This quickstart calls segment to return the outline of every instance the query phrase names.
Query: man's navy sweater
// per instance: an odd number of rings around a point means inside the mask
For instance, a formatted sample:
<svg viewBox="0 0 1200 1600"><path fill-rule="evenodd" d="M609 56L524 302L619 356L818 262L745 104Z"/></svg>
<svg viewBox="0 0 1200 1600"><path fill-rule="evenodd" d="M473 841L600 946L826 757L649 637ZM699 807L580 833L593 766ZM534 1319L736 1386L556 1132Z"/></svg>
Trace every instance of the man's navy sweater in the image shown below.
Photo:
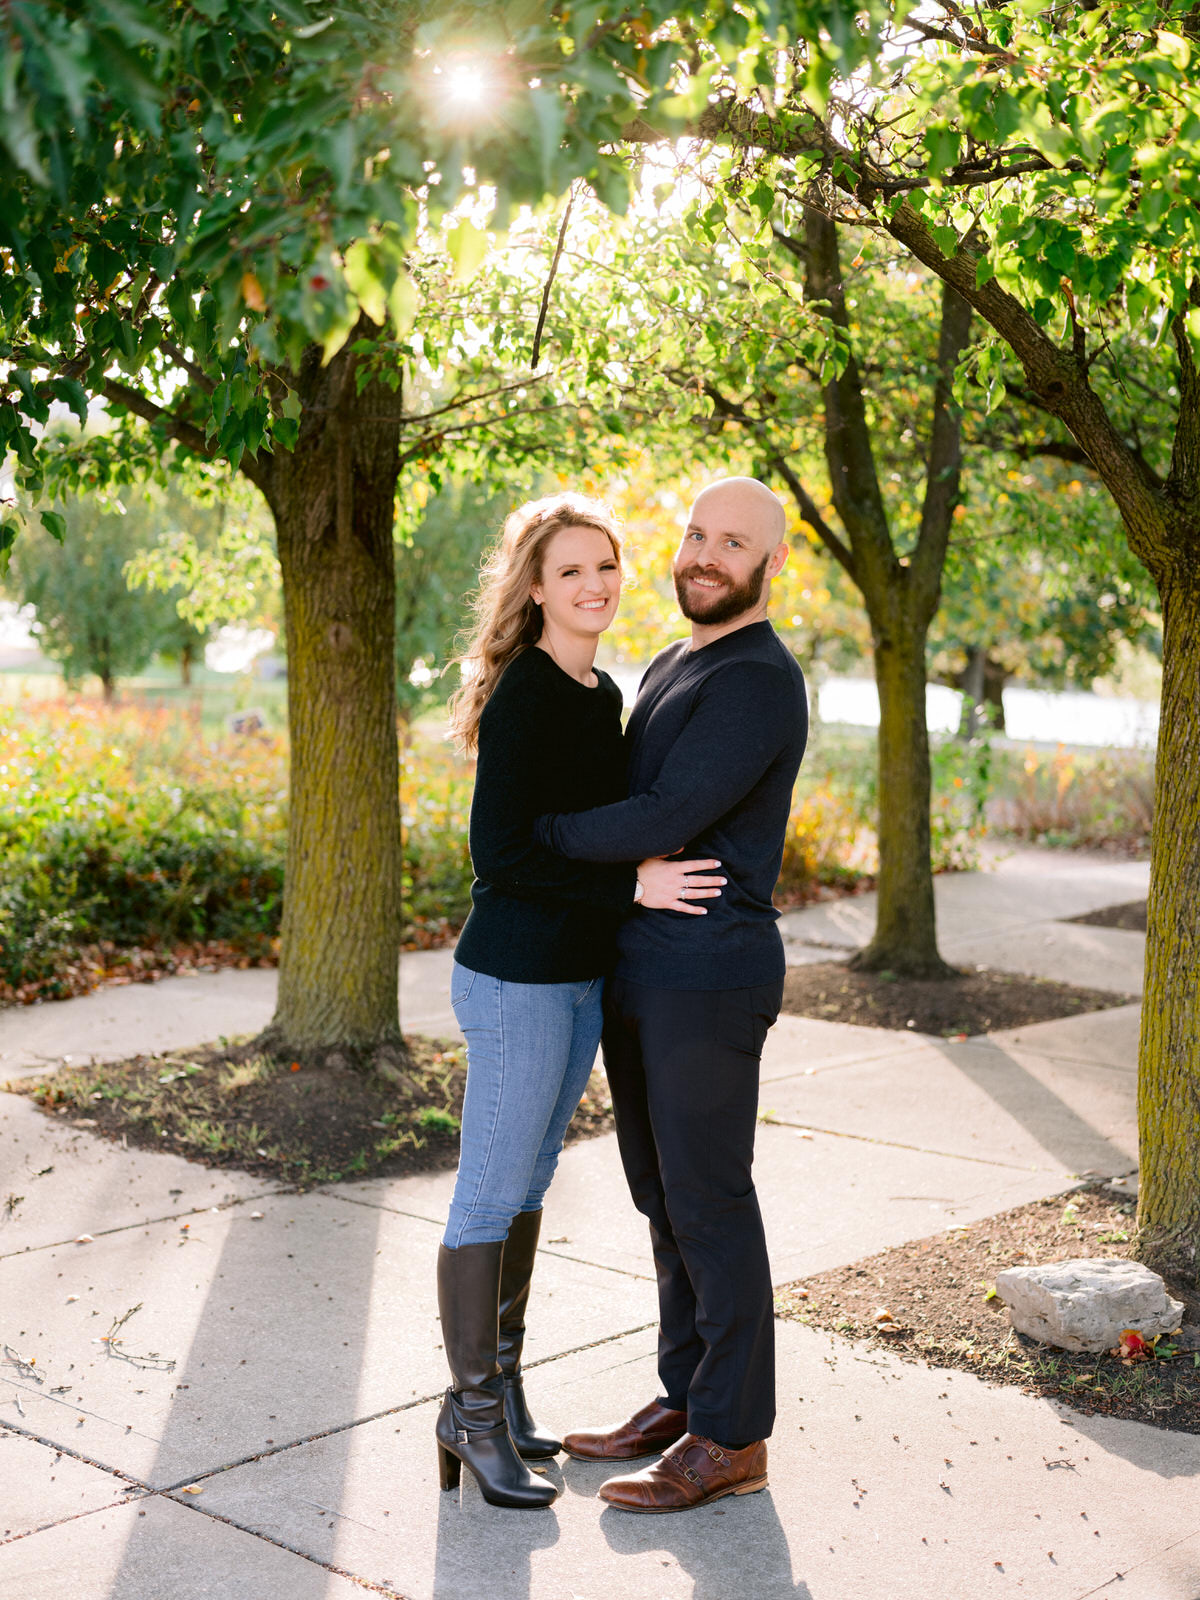
<svg viewBox="0 0 1200 1600"><path fill-rule="evenodd" d="M772 898L780 867L792 793L807 737L807 699L801 669L766 620L736 630L695 651L683 640L659 655L646 672L627 732L631 747L628 800L580 813L542 817L538 837L565 857L596 862L628 862L661 855L719 859L728 882L719 897L705 901L707 916L639 908L621 924L616 975L652 987L701 990L749 987L782 978L786 965Z"/></svg>

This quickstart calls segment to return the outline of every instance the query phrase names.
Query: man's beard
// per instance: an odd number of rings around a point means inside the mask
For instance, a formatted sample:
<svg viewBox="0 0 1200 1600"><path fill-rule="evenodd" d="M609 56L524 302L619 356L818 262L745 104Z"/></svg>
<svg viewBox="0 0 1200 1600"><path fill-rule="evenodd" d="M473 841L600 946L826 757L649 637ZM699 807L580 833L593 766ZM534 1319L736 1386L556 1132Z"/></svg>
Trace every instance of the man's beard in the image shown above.
<svg viewBox="0 0 1200 1600"><path fill-rule="evenodd" d="M758 604L762 595L766 567L771 557L769 552L741 585L735 584L723 591L715 594L710 604L698 606L690 599L686 585L688 579L707 575L702 567L690 566L674 573L674 581L678 604L686 619L705 625L717 625L733 620Z"/></svg>

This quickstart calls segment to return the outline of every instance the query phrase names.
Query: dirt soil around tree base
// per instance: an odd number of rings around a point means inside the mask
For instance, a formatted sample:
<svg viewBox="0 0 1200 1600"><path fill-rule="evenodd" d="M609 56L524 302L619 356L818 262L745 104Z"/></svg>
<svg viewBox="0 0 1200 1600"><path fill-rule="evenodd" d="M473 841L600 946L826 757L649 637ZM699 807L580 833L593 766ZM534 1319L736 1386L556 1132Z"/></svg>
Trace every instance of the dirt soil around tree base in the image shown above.
<svg viewBox="0 0 1200 1600"><path fill-rule="evenodd" d="M1065 920L1072 923L1146 933L1148 927L1146 899L1108 907Z"/></svg>
<svg viewBox="0 0 1200 1600"><path fill-rule="evenodd" d="M148 1149L167 1150L214 1167L234 1166L256 1175L304 1186L372 1175L396 1176L452 1168L457 1164L466 1068L466 1045L411 1036L407 1040L413 1063L394 1083L353 1069L313 1065L267 1054L253 1040L78 1068L64 1068L51 1075L12 1081L5 1088L31 1097L48 1114L112 1140ZM595 1074L568 1131L567 1142L604 1132L613 1124L604 1078Z"/></svg>
<svg viewBox="0 0 1200 1600"><path fill-rule="evenodd" d="M917 1032L948 1038L962 1038L1127 1004L1138 997L1099 990L1078 988L1059 982L981 968L971 969L949 979L926 980L905 978L886 972L859 972L839 960L789 968L785 980L783 1012L830 1021Z"/></svg>
<svg viewBox="0 0 1200 1600"><path fill-rule="evenodd" d="M791 1284L776 1292L779 1315L834 1333L895 1349L903 1358L972 1372L989 1382L1014 1386L1090 1414L1112 1416L1200 1434L1200 1298L1168 1282L1168 1290L1186 1306L1181 1337L1159 1339L1154 1355L1130 1362L1110 1354L1075 1354L1030 1339L1013 1331L1006 1307L994 1291L996 1274L1007 1267L1084 1257L1128 1257L1132 1251L1135 1226L1133 1198L1118 1197L1106 1186L1094 1185L1028 1204Z"/></svg>

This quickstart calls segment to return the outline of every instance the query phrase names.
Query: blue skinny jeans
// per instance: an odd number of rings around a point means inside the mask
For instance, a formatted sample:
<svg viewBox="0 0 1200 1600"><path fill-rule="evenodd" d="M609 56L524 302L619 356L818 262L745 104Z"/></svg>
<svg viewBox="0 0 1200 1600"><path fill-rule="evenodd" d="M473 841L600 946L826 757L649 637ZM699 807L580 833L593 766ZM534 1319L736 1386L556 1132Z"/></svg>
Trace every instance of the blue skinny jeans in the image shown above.
<svg viewBox="0 0 1200 1600"><path fill-rule="evenodd" d="M450 999L468 1045L468 1072L463 1114L460 1160L444 1238L447 1248L504 1240L517 1212L539 1210L554 1173L567 1127L581 1098L597 1054L602 1024L602 978L570 983L523 984L503 981L454 963Z"/></svg>

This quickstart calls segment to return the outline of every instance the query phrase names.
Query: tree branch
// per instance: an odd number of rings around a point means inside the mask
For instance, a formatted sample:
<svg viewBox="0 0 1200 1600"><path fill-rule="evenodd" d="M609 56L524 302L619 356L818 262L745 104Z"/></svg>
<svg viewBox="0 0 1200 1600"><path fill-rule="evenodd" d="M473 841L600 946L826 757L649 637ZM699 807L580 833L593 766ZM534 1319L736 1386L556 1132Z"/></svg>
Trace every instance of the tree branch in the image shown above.
<svg viewBox="0 0 1200 1600"><path fill-rule="evenodd" d="M179 367L186 371L196 385L210 395L215 389L217 385L200 366L188 357L176 343L164 339L160 341L159 348L169 355Z"/></svg>
<svg viewBox="0 0 1200 1600"><path fill-rule="evenodd" d="M556 246L542 294L539 312L535 329L530 364L531 369L537 368L542 336L549 305L550 295L564 246L567 229L575 196L575 189L573 185L569 192L558 235Z"/></svg>
<svg viewBox="0 0 1200 1600"><path fill-rule="evenodd" d="M1194 515L1194 504L1200 488L1200 376L1185 323L1185 313L1179 313L1171 320L1171 330L1179 364L1180 404L1168 482L1168 491L1172 496L1191 503ZM1200 305L1200 283L1193 279L1189 294L1190 309Z"/></svg>
<svg viewBox="0 0 1200 1600"><path fill-rule="evenodd" d="M954 511L959 499L962 462L962 439L961 416L953 401L952 388L956 368L969 339L972 308L949 284L944 284L933 405L933 414L925 493L917 543L909 562L914 593L921 599L927 621L932 618L937 606Z"/></svg>
<svg viewBox="0 0 1200 1600"><path fill-rule="evenodd" d="M129 410L194 453L208 460L220 460L223 454L205 436L203 430L190 420L181 417L156 403L140 392L112 378L105 378L102 391L106 399ZM265 464L245 454L238 469L264 492L269 473Z"/></svg>
<svg viewBox="0 0 1200 1600"><path fill-rule="evenodd" d="M935 27L910 14L904 17L899 27L910 29L929 41L946 43L959 50L965 50L1000 58L1007 64L1015 65L1019 58L1010 52L982 38L968 34L958 35L949 30Z"/></svg>
<svg viewBox="0 0 1200 1600"><path fill-rule="evenodd" d="M858 364L853 350L848 348L845 368L824 384L825 423L824 440L833 502L849 537L856 566L873 591L881 590L889 581L896 558L878 479ZM849 337L849 321L842 279L836 223L811 207L805 211L806 285L809 300L833 326Z"/></svg>
<svg viewBox="0 0 1200 1600"><path fill-rule="evenodd" d="M768 456L768 466L779 473L792 495L803 521L814 528L822 543L856 585L862 588L852 551L828 525L801 481L781 454L776 452Z"/></svg>

